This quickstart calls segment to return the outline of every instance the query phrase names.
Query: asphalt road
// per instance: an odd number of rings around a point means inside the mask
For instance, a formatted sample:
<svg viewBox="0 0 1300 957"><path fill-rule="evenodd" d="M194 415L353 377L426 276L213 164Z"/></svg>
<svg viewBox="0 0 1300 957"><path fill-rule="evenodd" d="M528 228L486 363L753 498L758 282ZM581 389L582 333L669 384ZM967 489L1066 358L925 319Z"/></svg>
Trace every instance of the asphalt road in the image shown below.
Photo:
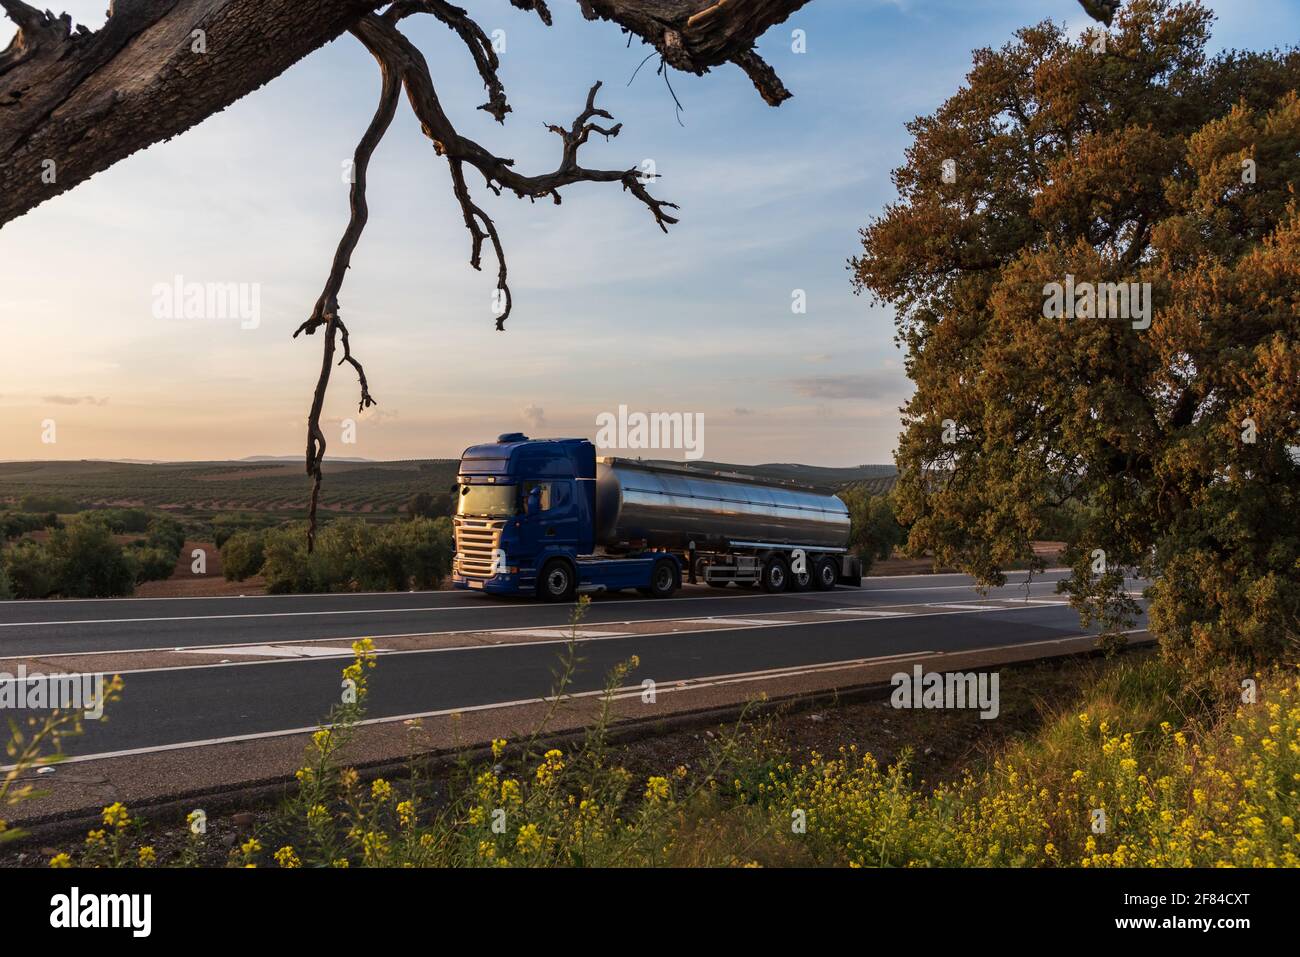
<svg viewBox="0 0 1300 957"><path fill-rule="evenodd" d="M981 596L963 576L915 576L869 580L862 588L780 595L689 587L668 600L596 595L582 626L594 635L580 642L581 663L568 691L597 692L611 667L635 654L641 660L632 684L651 679L660 684L930 651L957 651L1041 642L1083 634L1077 614L1053 595L1060 572L1037 578L1027 589L1021 572L1006 587ZM0 657L43 657L92 652L162 650L369 637L382 649L384 637L449 632L474 632L556 628L567 623L571 608L460 592L399 594L0 603ZM69 753L84 756L168 747L315 727L339 692L341 658L250 658L228 663L132 670L126 673L128 691L106 722L87 721L85 734L68 742ZM550 693L561 644L534 638L495 645L472 643L383 654L371 678L370 717L393 718L538 699ZM682 623L677 632L620 634L616 624L670 620ZM744 619L733 627L692 630L692 619ZM816 620L774 623L768 615L809 611Z"/></svg>

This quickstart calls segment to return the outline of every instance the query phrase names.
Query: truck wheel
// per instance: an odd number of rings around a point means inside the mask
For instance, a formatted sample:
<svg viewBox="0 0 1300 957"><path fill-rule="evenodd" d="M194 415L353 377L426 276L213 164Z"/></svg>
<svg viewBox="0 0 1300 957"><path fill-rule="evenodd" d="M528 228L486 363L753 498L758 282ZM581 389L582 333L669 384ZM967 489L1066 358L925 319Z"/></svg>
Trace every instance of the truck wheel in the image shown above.
<svg viewBox="0 0 1300 957"><path fill-rule="evenodd" d="M655 598L663 598L671 596L677 587L677 571L672 562L667 560L662 560L655 564L652 570L650 586L637 589L644 595Z"/></svg>
<svg viewBox="0 0 1300 957"><path fill-rule="evenodd" d="M814 574L806 568L804 572L798 573L791 571L789 581L789 591L802 592L810 590L813 586Z"/></svg>
<svg viewBox="0 0 1300 957"><path fill-rule="evenodd" d="M539 597L547 601L554 602L567 602L573 599L576 588L572 567L562 559L553 559L544 565L538 586Z"/></svg>
<svg viewBox="0 0 1300 957"><path fill-rule="evenodd" d="M785 591L788 586L790 577L789 569L785 560L780 557L773 557L765 564L761 583L765 591L772 593L779 593Z"/></svg>
<svg viewBox="0 0 1300 957"><path fill-rule="evenodd" d="M814 587L818 590L833 590L837 584L838 572L835 560L824 556L816 562L814 569Z"/></svg>

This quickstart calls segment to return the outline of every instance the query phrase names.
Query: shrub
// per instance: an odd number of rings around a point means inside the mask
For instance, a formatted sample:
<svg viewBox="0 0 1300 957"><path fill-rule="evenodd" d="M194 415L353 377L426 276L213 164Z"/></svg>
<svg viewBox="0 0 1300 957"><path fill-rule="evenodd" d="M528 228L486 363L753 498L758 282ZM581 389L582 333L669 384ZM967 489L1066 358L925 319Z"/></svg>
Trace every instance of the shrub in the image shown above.
<svg viewBox="0 0 1300 957"><path fill-rule="evenodd" d="M262 572L266 580L266 589L270 594L307 593L328 590L318 576L319 559L316 555L309 556L306 550L305 525L295 524L268 531L265 536Z"/></svg>
<svg viewBox="0 0 1300 957"><path fill-rule="evenodd" d="M147 534L146 541L148 545L170 553L175 561L179 556L187 536L184 527L174 519L168 516L158 516L149 520L146 527Z"/></svg>
<svg viewBox="0 0 1300 957"><path fill-rule="evenodd" d="M45 547L56 573L57 591L65 597L113 597L129 595L133 592L136 575L135 563L114 540L108 527L100 521L83 515L75 518L64 527L53 531Z"/></svg>
<svg viewBox="0 0 1300 957"><path fill-rule="evenodd" d="M127 555L135 566L135 580L137 584L149 581L158 581L170 579L174 574L177 556L163 549L154 547L130 548Z"/></svg>
<svg viewBox="0 0 1300 957"><path fill-rule="evenodd" d="M222 548L232 535L240 531L264 529L274 523L265 516L245 513L221 513L214 516L211 520L211 525L213 541L218 549Z"/></svg>
<svg viewBox="0 0 1300 957"><path fill-rule="evenodd" d="M58 591L60 580L60 573L46 545L25 539L8 550L5 555L5 565L15 598L39 599L48 597Z"/></svg>
<svg viewBox="0 0 1300 957"><path fill-rule="evenodd" d="M6 540L16 538L27 533L41 529L51 524L58 524L56 515L54 523L48 521L49 516L28 512L6 512L0 516L0 537Z"/></svg>
<svg viewBox="0 0 1300 957"><path fill-rule="evenodd" d="M427 518L436 518L450 515L452 508L452 502L450 497L447 493L434 494L427 491L422 491L417 493L409 499L405 507L406 514L412 518L422 517Z"/></svg>
<svg viewBox="0 0 1300 957"><path fill-rule="evenodd" d="M119 534L144 532L149 526L151 521L149 512L143 509L135 508L110 508L97 510L89 513L104 523L112 532Z"/></svg>
<svg viewBox="0 0 1300 957"><path fill-rule="evenodd" d="M70 514L80 511L81 507L77 502L64 496L36 494L32 494L23 497L20 502L21 510L29 512L50 512L64 514Z"/></svg>
<svg viewBox="0 0 1300 957"><path fill-rule="evenodd" d="M388 534L400 542L406 562L406 569L415 588L422 589L436 589L449 573L454 552L454 535L451 518L442 516L431 520L419 518L403 523L397 523L387 527Z"/></svg>
<svg viewBox="0 0 1300 957"><path fill-rule="evenodd" d="M865 573L873 561L888 559L893 550L904 542L907 534L904 528L896 521L892 498L887 495L872 495L864 485L855 485L840 492L839 496L845 503L849 511L851 523L850 547L862 559Z"/></svg>
<svg viewBox="0 0 1300 957"><path fill-rule="evenodd" d="M223 575L227 581L242 581L261 572L265 557L265 544L268 533L258 530L244 530L234 532L228 536L220 547Z"/></svg>
<svg viewBox="0 0 1300 957"><path fill-rule="evenodd" d="M451 520L422 518L376 526L353 517L331 522L319 531L313 553L306 552L304 529L299 525L278 529L265 535L263 572L271 593L404 590L410 587L435 588L448 573L453 550Z"/></svg>
<svg viewBox="0 0 1300 957"><path fill-rule="evenodd" d="M8 600L15 597L11 582L4 564L0 561L0 600Z"/></svg>

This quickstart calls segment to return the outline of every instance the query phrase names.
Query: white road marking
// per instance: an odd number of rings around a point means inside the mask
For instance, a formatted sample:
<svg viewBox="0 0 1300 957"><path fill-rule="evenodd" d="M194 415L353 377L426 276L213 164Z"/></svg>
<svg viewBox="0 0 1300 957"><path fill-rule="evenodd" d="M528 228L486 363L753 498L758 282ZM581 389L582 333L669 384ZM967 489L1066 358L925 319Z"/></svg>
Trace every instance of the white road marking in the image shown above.
<svg viewBox="0 0 1300 957"><path fill-rule="evenodd" d="M865 664L895 660L910 660L937 656L935 651L922 651L840 662L820 663L802 668L773 669L728 675L708 676L658 684L657 693L663 693L708 687L715 683L732 683L738 680L759 680L770 677L786 677ZM59 763L64 764L152 753L315 732L321 725L207 739L63 758ZM364 719L355 725L373 725L537 704L548 703L554 698L542 697L413 713L392 717ZM616 699L643 695L644 689L638 685L616 689L613 695ZM580 699L605 695L605 690L568 693L563 698ZM0 766L0 771L8 771L8 767Z"/></svg>
<svg viewBox="0 0 1300 957"><path fill-rule="evenodd" d="M788 624L783 620L772 620L766 619L733 617L710 617L695 619L681 619L677 620L669 619L664 621L673 621L683 624L761 625L767 625Z"/></svg>
<svg viewBox="0 0 1300 957"><path fill-rule="evenodd" d="M926 607L940 608L945 609L952 609L962 611L991 611L1006 610L1004 606L998 606L958 603L927 603Z"/></svg>
<svg viewBox="0 0 1300 957"><path fill-rule="evenodd" d="M386 657L406 655L474 651L491 651L516 647L529 647L566 644L571 640L566 630L564 638L437 647L387 650ZM844 624L891 620L898 618L913 619L962 615L967 611L942 610L894 615L880 615L857 619L840 617L820 620L794 620L758 628L775 628ZM165 666L124 670L110 669L116 674L124 675L174 671L183 671L250 666L265 666L297 663L295 659L277 658L260 660ZM740 630L756 630L742 626L733 628L619 634L612 637L578 638L578 642L614 640L625 638L668 638L692 636L717 636ZM37 655L11 655L10 660L47 659L57 657L87 657L95 655L124 654L128 652L104 651ZM424 637L431 633L420 632L407 635L374 635L335 639L330 641L355 641L363 638ZM1041 609L1023 605L999 607L995 610L1006 612ZM482 634L486 632L458 630L449 632L432 633L437 635ZM167 653L174 649L139 649L136 654ZM211 646L193 646L185 651L214 653ZM645 622L666 623L688 620L684 619L646 619ZM519 633L518 629L496 633L506 636ZM230 646L215 646L224 650Z"/></svg>
<svg viewBox="0 0 1300 957"><path fill-rule="evenodd" d="M188 654L221 655L241 655L259 657L286 658L327 658L352 657L354 653L349 646L328 646L297 644L292 645L286 644L274 645L264 644L262 645L241 645L199 649L177 648L176 652ZM374 654L387 653L386 649L374 648Z"/></svg>
<svg viewBox="0 0 1300 957"><path fill-rule="evenodd" d="M1060 644L1094 636L1086 634L1076 634L1065 637L1018 644L954 650L950 652L922 651L885 656L818 663L800 668L780 669L687 679L687 683L662 683L657 688L659 693L705 688L713 684L763 680L774 677L789 677L809 673L850 668L897 660L917 660L1039 646ZM320 725L229 736L64 758L59 764L67 764L232 743L311 733L319 730ZM357 725L373 725L499 709L550 702L550 698L543 697L427 711L388 717L364 719ZM645 690L638 685L616 689L615 695L621 698L641 695ZM564 695L568 698L589 698L604 694L603 689ZM1120 634L1142 634L1147 629L1131 629ZM8 771L13 766L0 766L0 771Z"/></svg>
<svg viewBox="0 0 1300 957"><path fill-rule="evenodd" d="M832 615L846 615L856 617L878 618L897 617L909 617L910 613L906 612L886 611L870 609L838 608L836 609L819 609L816 613Z"/></svg>
<svg viewBox="0 0 1300 957"><path fill-rule="evenodd" d="M583 628L574 629L570 628L550 628L548 629L514 629L485 632L486 634L499 635L510 637L517 636L564 639L574 638L581 639L614 638L627 636L633 633L590 630Z"/></svg>

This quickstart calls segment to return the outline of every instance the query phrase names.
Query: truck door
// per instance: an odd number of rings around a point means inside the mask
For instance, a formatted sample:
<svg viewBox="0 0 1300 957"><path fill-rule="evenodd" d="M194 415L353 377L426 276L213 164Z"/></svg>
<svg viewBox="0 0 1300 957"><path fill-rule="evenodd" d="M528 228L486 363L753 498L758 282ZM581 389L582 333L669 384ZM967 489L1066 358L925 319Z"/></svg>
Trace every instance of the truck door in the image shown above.
<svg viewBox="0 0 1300 957"><path fill-rule="evenodd" d="M533 487L538 489L536 500L538 507L536 514L529 513L525 520L535 525L533 539L541 549L558 548L572 553L576 545L578 529L578 514L572 480L555 480L539 482L525 482L522 491L525 503L531 502Z"/></svg>

